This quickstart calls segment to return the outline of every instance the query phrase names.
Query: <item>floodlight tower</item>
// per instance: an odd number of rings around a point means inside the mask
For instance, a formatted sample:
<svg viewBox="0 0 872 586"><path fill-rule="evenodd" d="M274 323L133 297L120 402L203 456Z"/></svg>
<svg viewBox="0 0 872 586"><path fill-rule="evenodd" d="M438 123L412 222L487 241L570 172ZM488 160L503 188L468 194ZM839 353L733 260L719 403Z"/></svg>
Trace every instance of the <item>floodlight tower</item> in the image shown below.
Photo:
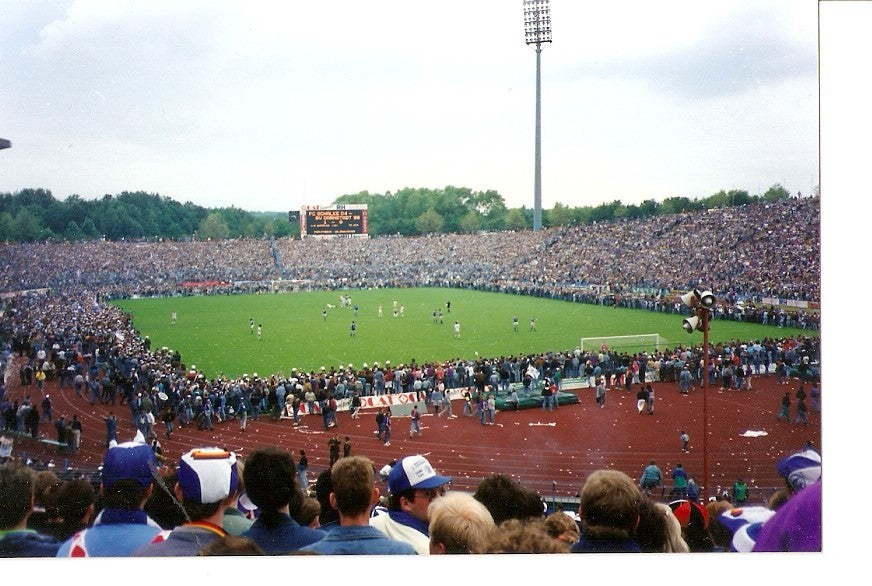
<svg viewBox="0 0 872 586"><path fill-rule="evenodd" d="M552 42L551 27L551 21L549 0L523 0L525 35L525 41L527 45L535 44L536 58L536 90L535 123L534 203L533 230L542 230L541 187L541 44Z"/></svg>

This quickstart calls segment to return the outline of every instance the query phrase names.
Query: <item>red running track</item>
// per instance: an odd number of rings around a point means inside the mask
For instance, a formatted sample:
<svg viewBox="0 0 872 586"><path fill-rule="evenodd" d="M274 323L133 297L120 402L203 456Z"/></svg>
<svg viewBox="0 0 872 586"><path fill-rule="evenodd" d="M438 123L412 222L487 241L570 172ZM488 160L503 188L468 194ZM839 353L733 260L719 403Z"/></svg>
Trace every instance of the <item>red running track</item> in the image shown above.
<svg viewBox="0 0 872 586"><path fill-rule="evenodd" d="M698 387L688 395L680 395L677 383L653 383L656 399L654 415L636 412L635 386L631 394L619 389L608 390L606 405L601 409L594 401L592 389L577 390L581 402L546 413L539 409L497 413L494 426L481 426L478 417L462 417L460 401L453 402L457 419L447 420L428 413L422 417L422 437L408 438L409 418L394 417L392 446L386 448L376 437L374 411L363 411L359 420L352 420L348 412L339 412L337 427L325 432L320 415L304 416L296 429L291 420L249 420L247 432L242 433L236 421L216 425L213 431L199 431L193 426L177 429L169 441L165 439L161 422L156 427L169 465L174 465L182 453L194 447L219 446L233 450L244 456L260 446L280 446L295 453L304 448L310 460L309 472L311 481L328 465L328 441L333 434L351 439L353 454L369 456L379 468L393 459L416 453L425 455L440 473L452 476L454 489L473 491L480 480L493 473L509 474L547 499L553 492L558 498L575 497L588 474L599 468L618 468L637 480L647 461L654 459L667 478L678 462L703 486L703 392ZM763 500L783 483L774 467L778 459L802 448L809 441L820 451L821 429L820 413L811 413L808 427L776 419L784 391L795 391L801 382L792 378L788 385L777 385L774 375L754 377L751 391L722 391L716 384L707 392L709 495L719 486L730 487L739 476L750 484L752 501ZM93 469L100 465L105 449L105 416L111 406L91 405L69 388L62 390L51 380L45 390L52 396L54 416L78 414L83 424L82 445L77 455L59 454L57 448L26 438L15 437L14 456L26 451L29 457L62 466L65 459L72 468ZM18 385L18 361L13 361L7 373L7 393L11 401L28 395L39 406L43 396L35 386L23 388ZM128 406L115 406L120 442L132 438L135 432ZM53 425L42 422L39 432L42 437L57 438ZM679 434L683 428L690 436L690 453L683 453ZM766 432L750 438L746 432Z"/></svg>

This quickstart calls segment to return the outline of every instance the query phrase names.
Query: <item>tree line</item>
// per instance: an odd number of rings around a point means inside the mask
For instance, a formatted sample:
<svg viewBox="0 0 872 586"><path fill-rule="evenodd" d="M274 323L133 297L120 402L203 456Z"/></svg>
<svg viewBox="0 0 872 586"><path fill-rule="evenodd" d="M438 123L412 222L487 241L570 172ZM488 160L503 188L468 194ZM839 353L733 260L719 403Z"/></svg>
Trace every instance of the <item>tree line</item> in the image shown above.
<svg viewBox="0 0 872 586"><path fill-rule="evenodd" d="M287 212L251 212L238 208L207 208L188 202L183 204L168 197L142 192L124 192L91 200L73 194L60 201L49 190L28 188L14 193L0 193L0 241L25 242L51 240L80 241L84 240L209 239L299 236L299 222L290 220ZM435 233L473 233L481 231L524 230L533 227L533 208L507 208L504 198L494 190L474 191L468 188L448 186L442 189L410 188L379 194L364 191L337 197L332 204L368 204L368 234L413 236ZM558 202L550 209L543 209L542 220L545 227L580 225L613 220L630 219L787 199L792 196L781 184L774 184L764 194L753 196L743 190L720 191L705 198L669 197L660 202L650 199L638 204L624 204L619 200L594 206L571 207Z"/></svg>

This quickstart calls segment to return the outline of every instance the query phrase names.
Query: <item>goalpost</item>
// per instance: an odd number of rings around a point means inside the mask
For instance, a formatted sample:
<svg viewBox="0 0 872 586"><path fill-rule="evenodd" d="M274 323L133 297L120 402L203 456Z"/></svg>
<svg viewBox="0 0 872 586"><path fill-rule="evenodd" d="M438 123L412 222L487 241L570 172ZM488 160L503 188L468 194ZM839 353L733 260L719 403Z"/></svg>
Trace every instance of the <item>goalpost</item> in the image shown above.
<svg viewBox="0 0 872 586"><path fill-rule="evenodd" d="M636 335L613 336L599 337L584 337L580 339L580 350L588 352L600 352L604 345L610 350L631 353L654 350L658 351L669 343L667 340L658 334L638 334Z"/></svg>

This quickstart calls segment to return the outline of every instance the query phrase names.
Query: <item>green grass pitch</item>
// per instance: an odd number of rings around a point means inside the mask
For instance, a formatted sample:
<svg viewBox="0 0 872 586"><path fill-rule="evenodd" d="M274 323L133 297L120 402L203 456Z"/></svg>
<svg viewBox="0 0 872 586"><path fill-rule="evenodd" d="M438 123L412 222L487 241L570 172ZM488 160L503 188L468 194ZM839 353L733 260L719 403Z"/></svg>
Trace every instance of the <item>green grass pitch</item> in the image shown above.
<svg viewBox="0 0 872 586"><path fill-rule="evenodd" d="M152 340L152 349L164 347L179 351L186 365L194 364L208 376L289 373L292 368L307 371L341 366L371 364L422 362L572 350L578 346L581 337L611 336L658 333L672 345L702 344L702 333L687 334L681 327L681 316L515 295L446 288L410 288L243 295L118 300L114 303L132 315L134 328ZM710 327L710 342L784 337L809 332L716 319ZM339 307L341 294L347 294L360 310ZM404 317L392 317L394 300L404 307ZM433 312L442 309L442 323L434 323ZM454 335L454 321L460 324L460 338ZM350 336L352 319L358 324L354 336ZM513 316L518 316L518 332L513 331ZM536 318L536 332L530 329L531 316ZM176 325L171 324L171 312L177 312ZM262 324L262 338L257 337L257 325ZM379 319L377 306L382 305L383 316ZM327 313L325 320L321 311L330 304ZM254 319L254 332L249 328L249 320ZM446 302L451 301L451 313L446 310Z"/></svg>

